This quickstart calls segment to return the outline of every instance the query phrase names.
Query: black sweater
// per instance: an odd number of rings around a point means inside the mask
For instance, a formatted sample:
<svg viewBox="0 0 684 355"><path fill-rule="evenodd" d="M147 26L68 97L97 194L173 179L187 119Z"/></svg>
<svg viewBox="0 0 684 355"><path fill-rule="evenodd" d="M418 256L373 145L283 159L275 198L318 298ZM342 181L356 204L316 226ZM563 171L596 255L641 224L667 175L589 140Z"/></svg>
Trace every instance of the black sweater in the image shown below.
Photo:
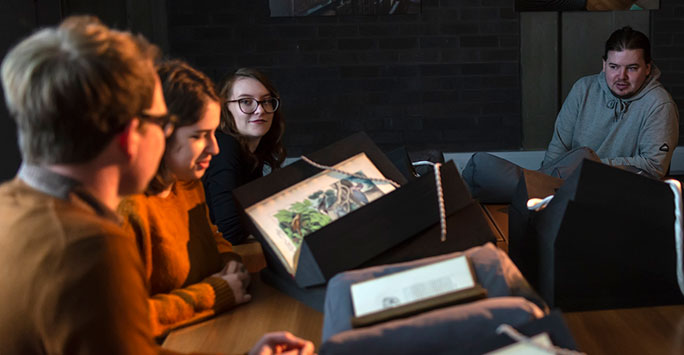
<svg viewBox="0 0 684 355"><path fill-rule="evenodd" d="M209 208L211 221L215 224L226 239L234 245L243 242L247 235L241 224L237 207L232 194L232 190L262 176L262 166L252 170L247 160L238 141L232 136L216 131L216 138L220 151L218 155L214 156L209 167L202 180L204 184L206 199Z"/></svg>

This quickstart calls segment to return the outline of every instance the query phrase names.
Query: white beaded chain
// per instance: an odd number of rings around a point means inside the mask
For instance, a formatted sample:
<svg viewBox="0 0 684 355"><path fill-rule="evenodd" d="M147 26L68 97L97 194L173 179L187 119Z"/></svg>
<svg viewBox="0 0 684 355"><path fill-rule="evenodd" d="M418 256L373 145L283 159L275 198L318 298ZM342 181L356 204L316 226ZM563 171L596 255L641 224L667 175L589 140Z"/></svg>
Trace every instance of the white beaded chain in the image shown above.
<svg viewBox="0 0 684 355"><path fill-rule="evenodd" d="M441 163L435 163L424 161L423 161L412 164L415 165L424 165L426 164L433 165L435 173L435 179L437 192L438 204L440 214L441 242L446 241L446 235L447 231L443 192L440 170ZM391 179L381 178L370 178L363 175L344 171L333 167L324 165L317 163L302 155L301 158L309 164L320 169L333 171L342 174L362 179L378 182L383 182L392 184L395 188L399 188L401 186Z"/></svg>
<svg viewBox="0 0 684 355"><path fill-rule="evenodd" d="M423 160L418 162L413 163L413 165L432 165L435 171L435 185L437 188L437 205L439 208L439 225L441 234L440 241L445 242L446 240L446 210L444 207L444 191L442 188L442 174L439 169L442 167L442 163L434 163L430 161Z"/></svg>
<svg viewBox="0 0 684 355"><path fill-rule="evenodd" d="M445 243L447 234L446 219L445 204L444 199L440 168L442 163L433 163L429 161L420 161L412 163L414 166L425 165L432 165L434 170L435 178L435 182L437 193L438 205L440 216L441 237L440 241Z"/></svg>
<svg viewBox="0 0 684 355"><path fill-rule="evenodd" d="M435 163L434 165L437 193L438 203L440 214L441 238L441 242L445 242L446 240L447 229L446 224L446 219L445 204L444 200L440 168L442 163Z"/></svg>
<svg viewBox="0 0 684 355"><path fill-rule="evenodd" d="M313 161L306 157L307 156L301 155L302 160L303 160L311 165L320 169L333 171L342 174L355 177L360 179L373 181L378 182L390 183L392 185L396 188L401 187L398 183L390 179L382 178L374 178L368 177L364 175L353 173L348 172L329 166L320 164Z"/></svg>
<svg viewBox="0 0 684 355"><path fill-rule="evenodd" d="M549 346L544 345L535 343L528 337L520 333L511 326L507 324L501 324L496 330L496 334L506 334L515 341L527 344L546 351L553 354L562 355L586 355L586 353L580 352L559 347L553 345Z"/></svg>

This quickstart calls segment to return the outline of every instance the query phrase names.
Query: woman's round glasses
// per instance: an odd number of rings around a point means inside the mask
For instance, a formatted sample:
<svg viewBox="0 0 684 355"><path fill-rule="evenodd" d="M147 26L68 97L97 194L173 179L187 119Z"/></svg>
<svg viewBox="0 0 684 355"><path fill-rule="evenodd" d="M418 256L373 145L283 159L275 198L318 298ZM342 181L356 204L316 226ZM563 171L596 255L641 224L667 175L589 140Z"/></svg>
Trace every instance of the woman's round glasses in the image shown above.
<svg viewBox="0 0 684 355"><path fill-rule="evenodd" d="M254 113L257 109L260 104L266 113L274 113L279 107L279 99L274 97L266 99L260 101L253 98L242 98L234 100L227 101L228 103L237 102L239 107L242 112L246 114L250 114Z"/></svg>

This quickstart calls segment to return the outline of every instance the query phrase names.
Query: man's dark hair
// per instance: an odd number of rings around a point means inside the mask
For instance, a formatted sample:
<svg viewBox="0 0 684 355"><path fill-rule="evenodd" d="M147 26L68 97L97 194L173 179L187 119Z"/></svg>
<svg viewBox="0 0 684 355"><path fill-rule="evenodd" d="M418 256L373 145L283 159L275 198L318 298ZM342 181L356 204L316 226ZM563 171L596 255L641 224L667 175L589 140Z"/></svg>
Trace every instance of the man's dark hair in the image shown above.
<svg viewBox="0 0 684 355"><path fill-rule="evenodd" d="M95 158L114 137L138 114L151 105L156 81L154 64L159 52L157 47L149 43L143 38L124 32L109 29L96 18L87 16L68 17L58 27L43 29L22 41L9 52L2 63L2 82L6 97L7 107L17 124L19 145L25 162L35 164L68 164L83 163Z"/></svg>
<svg viewBox="0 0 684 355"><path fill-rule="evenodd" d="M618 51L642 49L645 63L648 64L652 61L651 54L651 48L649 39L642 32L634 30L629 26L626 26L613 32L607 41L606 41L603 59L606 60L609 51Z"/></svg>

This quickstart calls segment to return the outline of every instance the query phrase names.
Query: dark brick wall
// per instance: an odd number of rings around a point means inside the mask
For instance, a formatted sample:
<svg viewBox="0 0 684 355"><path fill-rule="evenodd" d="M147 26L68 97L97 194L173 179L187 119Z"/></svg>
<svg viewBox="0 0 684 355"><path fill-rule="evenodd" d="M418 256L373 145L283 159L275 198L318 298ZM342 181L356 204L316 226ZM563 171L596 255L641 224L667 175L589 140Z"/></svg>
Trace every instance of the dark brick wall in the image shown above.
<svg viewBox="0 0 684 355"><path fill-rule="evenodd" d="M41 21L47 16L40 16L44 14L40 6L36 3L23 0L5 0L0 2L0 60L3 60L10 48L17 44L20 38L29 35L38 24L47 24ZM0 84L0 182L3 182L14 177L21 163L21 158L17 143L16 132L16 125L10 116L5 103L4 91Z"/></svg>
<svg viewBox="0 0 684 355"><path fill-rule="evenodd" d="M168 0L170 54L187 60L217 80L241 66L255 66L267 72L281 92L287 125L286 142L290 155L306 153L360 130L366 131L385 149L406 145L410 150L432 148L448 151L465 151L519 149L521 145L521 126L519 52L519 23L513 0L423 0L421 15L269 18L268 0Z"/></svg>
<svg viewBox="0 0 684 355"><path fill-rule="evenodd" d="M680 115L680 133L679 144L684 145L684 93L684 1L678 0L660 0L661 6L660 11L651 11L651 33L652 55L657 66L661 69L662 73L661 81L671 94L679 107Z"/></svg>
<svg viewBox="0 0 684 355"><path fill-rule="evenodd" d="M405 144L411 149L436 148L446 151L465 151L519 149L521 145L519 53L519 21L511 0L423 0L423 12L419 15L289 18L269 18L268 0L168 0L170 55L185 58L218 80L239 66L258 66L271 75L282 93L287 123L286 141L291 156L310 151L359 130L367 130L385 149ZM663 74L661 81L672 94L680 108L684 110L684 0L661 0L661 10L651 12L653 55ZM3 160L2 180L12 177L19 161L13 125L0 106ZM8 4L26 5L24 1L14 0L1 5L6 19L1 26L3 52L31 29L15 24L23 18L22 12Z"/></svg>

